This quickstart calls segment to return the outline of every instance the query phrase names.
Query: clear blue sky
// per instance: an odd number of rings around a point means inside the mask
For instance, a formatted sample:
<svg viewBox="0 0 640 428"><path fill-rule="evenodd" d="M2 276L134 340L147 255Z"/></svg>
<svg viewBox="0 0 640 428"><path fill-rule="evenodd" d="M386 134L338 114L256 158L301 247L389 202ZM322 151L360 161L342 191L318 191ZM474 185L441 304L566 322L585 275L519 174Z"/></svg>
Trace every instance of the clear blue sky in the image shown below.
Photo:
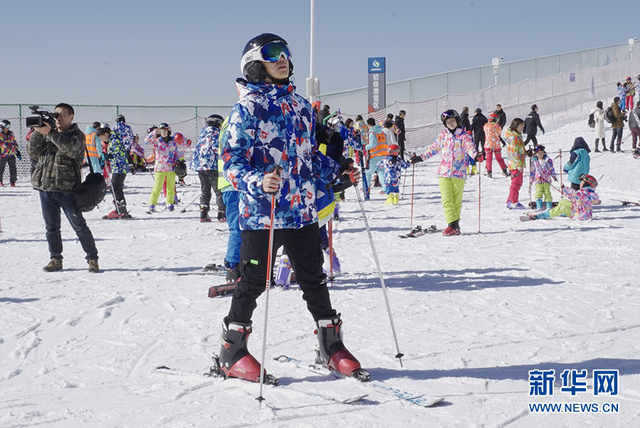
<svg viewBox="0 0 640 428"><path fill-rule="evenodd" d="M232 105L237 99L234 82L240 75L239 62L242 49L249 39L262 32L273 32L285 38L292 48L298 92L305 94L305 80L309 75L309 44L310 0L182 0L178 1L158 0L4 0L0 3L2 42L1 90L0 103L48 103L146 105ZM387 82L489 64L496 54L509 61L622 43L640 34L632 25L639 9L637 3L626 0L615 2L615 11L603 2L591 0L465 0L452 2L427 0L361 1L316 0L316 77L321 78L321 92L332 92L367 86L366 61L368 57L385 56L387 60ZM619 15L626 10L628 17Z"/></svg>

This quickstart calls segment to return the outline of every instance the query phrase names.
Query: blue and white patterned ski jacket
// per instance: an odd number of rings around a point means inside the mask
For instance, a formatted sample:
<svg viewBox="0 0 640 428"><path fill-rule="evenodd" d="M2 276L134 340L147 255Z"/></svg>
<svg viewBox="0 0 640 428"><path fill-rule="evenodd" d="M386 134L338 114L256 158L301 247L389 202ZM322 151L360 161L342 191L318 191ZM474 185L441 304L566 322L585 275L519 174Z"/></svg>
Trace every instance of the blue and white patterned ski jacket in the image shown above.
<svg viewBox="0 0 640 428"><path fill-rule="evenodd" d="M127 152L130 150L133 143L134 138L134 134L130 126L123 122L117 122L112 130L118 133L122 141Z"/></svg>
<svg viewBox="0 0 640 428"><path fill-rule="evenodd" d="M271 196L262 191L262 178L277 165L282 168L280 175L283 181L276 195L276 206L274 216L274 229L297 229L318 221L316 202L316 179L328 183L332 181L340 168L338 164L318 151L315 136L315 116L309 102L296 93L294 85L251 84L240 78L236 83L240 99L230 112L229 125L225 133L226 142L221 156L224 163L224 171L229 182L240 192L239 221L242 230L260 230L269 228Z"/></svg>
<svg viewBox="0 0 640 428"><path fill-rule="evenodd" d="M220 129L212 126L205 126L201 131L198 138L197 144L194 150L193 157L190 168L195 171L216 170L217 168L218 156L218 144Z"/></svg>
<svg viewBox="0 0 640 428"><path fill-rule="evenodd" d="M393 155L388 155L384 160L378 161L377 166L380 168L384 169L384 183L386 188L391 186L396 187L399 185L402 175L402 170L410 167L409 163L400 158L396 156L395 163L393 159Z"/></svg>

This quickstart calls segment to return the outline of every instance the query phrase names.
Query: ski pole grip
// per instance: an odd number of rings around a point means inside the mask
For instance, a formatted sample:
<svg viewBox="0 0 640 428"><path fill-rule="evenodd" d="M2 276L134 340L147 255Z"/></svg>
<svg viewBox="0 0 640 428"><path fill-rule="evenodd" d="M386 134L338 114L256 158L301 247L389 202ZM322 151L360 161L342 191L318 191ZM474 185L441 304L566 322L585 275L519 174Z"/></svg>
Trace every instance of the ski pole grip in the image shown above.
<svg viewBox="0 0 640 428"><path fill-rule="evenodd" d="M269 174L274 173L279 176L280 176L280 172L282 169L283 168L279 165L274 165L269 168L267 173ZM277 188L275 191L269 192L265 192L266 194L275 195L277 192Z"/></svg>

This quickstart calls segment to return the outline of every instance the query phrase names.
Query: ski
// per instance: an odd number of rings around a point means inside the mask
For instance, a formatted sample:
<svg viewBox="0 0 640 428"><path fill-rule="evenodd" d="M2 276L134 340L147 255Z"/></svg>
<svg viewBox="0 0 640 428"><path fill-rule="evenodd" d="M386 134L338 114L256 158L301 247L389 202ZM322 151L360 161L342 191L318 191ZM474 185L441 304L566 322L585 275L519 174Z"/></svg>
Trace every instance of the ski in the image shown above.
<svg viewBox="0 0 640 428"><path fill-rule="evenodd" d="M109 220L129 220L134 218L129 214L126 215L122 217L109 217L109 215L106 215L102 217L102 219Z"/></svg>
<svg viewBox="0 0 640 428"><path fill-rule="evenodd" d="M176 275L181 276L198 275L205 276L222 275L226 275L226 272L222 271L200 270L196 271L178 272L177 271Z"/></svg>
<svg viewBox="0 0 640 428"><path fill-rule="evenodd" d="M319 391L319 385L314 385L313 391L310 391L299 388L292 387L291 385L286 385L285 387L301 393L322 398L326 400L333 401L342 404L353 404L359 402L370 395L359 390L353 393L334 388L330 386L327 391ZM285 355L281 355L277 357L272 358L276 361L284 363L293 363L297 368L301 368L301 361L292 358Z"/></svg>
<svg viewBox="0 0 640 428"><path fill-rule="evenodd" d="M403 235L399 235L400 238L407 238L412 237L416 234L421 232L422 231L422 227L420 226L416 226L408 233Z"/></svg>
<svg viewBox="0 0 640 428"><path fill-rule="evenodd" d="M210 287L208 293L208 298L220 297L231 294L234 292L237 287L238 283L233 283L229 284L224 284Z"/></svg>
<svg viewBox="0 0 640 428"><path fill-rule="evenodd" d="M520 216L520 221L524 221L522 222L533 220L537 220L537 218L536 214L532 214L534 213L530 214L527 214Z"/></svg>
<svg viewBox="0 0 640 428"><path fill-rule="evenodd" d="M407 234L403 235L399 235L400 238L414 238L428 234L440 232L444 231L442 229L438 229L435 225L431 225L430 227L424 229L420 226L416 226L412 231Z"/></svg>
<svg viewBox="0 0 640 428"><path fill-rule="evenodd" d="M390 394L405 401L424 407L431 407L443 401L445 397L430 397L419 394L415 394L393 387L388 386L378 381L374 381L370 383L372 386L385 393Z"/></svg>
<svg viewBox="0 0 640 428"><path fill-rule="evenodd" d="M203 270L208 271L225 271L225 267L222 265L218 265L214 263L210 263L212 264L207 264L203 269Z"/></svg>
<svg viewBox="0 0 640 428"><path fill-rule="evenodd" d="M423 407L431 407L443 401L445 397L430 397L423 394L417 394L395 387L389 386L382 382L373 380L375 381L366 382L361 385L370 385L381 392ZM330 375L337 379L347 379L346 375L337 372L328 368L323 365L316 363L309 365L308 369L315 373L320 374ZM300 367L303 361L284 355L279 356L273 359L280 362L291 362Z"/></svg>
<svg viewBox="0 0 640 428"><path fill-rule="evenodd" d="M327 392L323 392L315 390L306 390L288 385L279 385L279 379L272 375L267 374L265 378L265 383L281 389L291 390L296 393L301 393L313 397L317 397L329 401L341 404L351 404L356 403L367 397L369 394L358 394L348 395L332 394ZM225 380L234 379L233 377L228 378L220 368L218 355L212 354L214 365L210 367L209 372L204 373L203 376L215 378L221 378ZM155 368L155 370L161 373L177 376L194 376L193 373L177 370L163 365ZM234 378L241 381L244 379Z"/></svg>
<svg viewBox="0 0 640 428"><path fill-rule="evenodd" d="M530 209L536 209L537 207L537 203L534 201L532 201L528 203ZM558 203L559 202L552 202L552 208L553 208L557 207ZM544 211L546 209L544 209L540 211Z"/></svg>
<svg viewBox="0 0 640 428"><path fill-rule="evenodd" d="M622 203L622 206L627 206L631 205L640 206L640 202L636 202L627 200L622 200L614 199L614 200Z"/></svg>

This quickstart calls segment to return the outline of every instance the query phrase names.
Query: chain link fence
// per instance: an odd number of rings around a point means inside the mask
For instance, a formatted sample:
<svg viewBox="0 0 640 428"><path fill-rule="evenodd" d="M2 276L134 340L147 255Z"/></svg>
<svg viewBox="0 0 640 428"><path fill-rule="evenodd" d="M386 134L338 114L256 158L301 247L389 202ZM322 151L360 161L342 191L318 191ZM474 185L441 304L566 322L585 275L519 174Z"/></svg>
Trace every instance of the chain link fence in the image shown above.
<svg viewBox="0 0 640 428"><path fill-rule="evenodd" d="M147 135L147 129L152 126L164 122L169 124L173 132L180 132L188 139L193 140L192 149L197 139L200 131L205 125L205 118L212 114L218 114L226 118L233 106L123 106L101 105L73 105L75 113L74 121L83 133L95 120L114 127L116 116L120 114L124 115L127 123L132 127L133 132L139 136L139 142L148 157L151 153L151 148L144 144L144 140ZM25 138L29 130L25 125L25 118L32 115L28 104L0 104L0 119L8 119L12 124L11 129L15 134L23 159L17 162L18 176L29 176L31 167L27 150L27 142ZM55 105L41 104L39 108L54 111ZM188 150L187 161L191 159L192 153Z"/></svg>
<svg viewBox="0 0 640 428"><path fill-rule="evenodd" d="M329 104L333 110L340 109L343 117L354 117L359 114L381 120L389 113L397 114L399 110L406 110L405 124L407 132L406 149L413 150L433 141L442 127L439 116L444 110L452 108L460 112L464 106L468 106L472 117L476 108L481 108L485 115L493 111L497 103L502 105L510 120L516 117L525 118L534 103L538 105L540 116L551 115L552 119L559 119L568 111L577 107L589 111L598 99L607 106L616 94L616 82L623 82L627 76L633 76L634 83L639 83L635 77L640 71L640 62L633 59L629 43L500 64L495 84L496 77L491 66L478 67L390 83L386 85L386 97L389 102L386 108L371 114L367 112L367 87L348 91L325 94L318 97L322 104Z"/></svg>
<svg viewBox="0 0 640 428"><path fill-rule="evenodd" d="M407 149L414 150L432 142L442 127L439 116L446 109L453 108L459 111L466 105L472 114L477 107L486 113L493 111L497 103L501 104L509 119L526 117L532 104L537 104L542 116L551 115L552 119L561 119L566 112L577 107L588 112L598 99L607 106L616 94L616 82L623 82L626 76L636 76L640 71L640 60L631 60L633 43L617 45L519 61L502 63L499 67L496 84L492 65L456 71L386 84L387 98L390 102L387 108L369 115L379 121L389 113L397 114L399 110L406 110ZM215 113L226 118L232 106L126 106L104 105L74 105L76 122L82 131L95 121L115 126L115 116L122 114L135 133L139 135L141 145L146 152L150 149L143 144L147 128L162 122L168 123L174 132L178 132L195 142L206 117ZM18 163L18 175L29 175L30 168L25 139L27 132L24 119L31 114L27 104L0 104L0 119L9 119L24 157ZM367 87L347 91L322 95L317 98L324 104L329 104L334 111L339 108L345 117L354 117L359 114L367 118ZM54 105L40 105L44 109L53 110ZM187 161L192 156L188 152Z"/></svg>

